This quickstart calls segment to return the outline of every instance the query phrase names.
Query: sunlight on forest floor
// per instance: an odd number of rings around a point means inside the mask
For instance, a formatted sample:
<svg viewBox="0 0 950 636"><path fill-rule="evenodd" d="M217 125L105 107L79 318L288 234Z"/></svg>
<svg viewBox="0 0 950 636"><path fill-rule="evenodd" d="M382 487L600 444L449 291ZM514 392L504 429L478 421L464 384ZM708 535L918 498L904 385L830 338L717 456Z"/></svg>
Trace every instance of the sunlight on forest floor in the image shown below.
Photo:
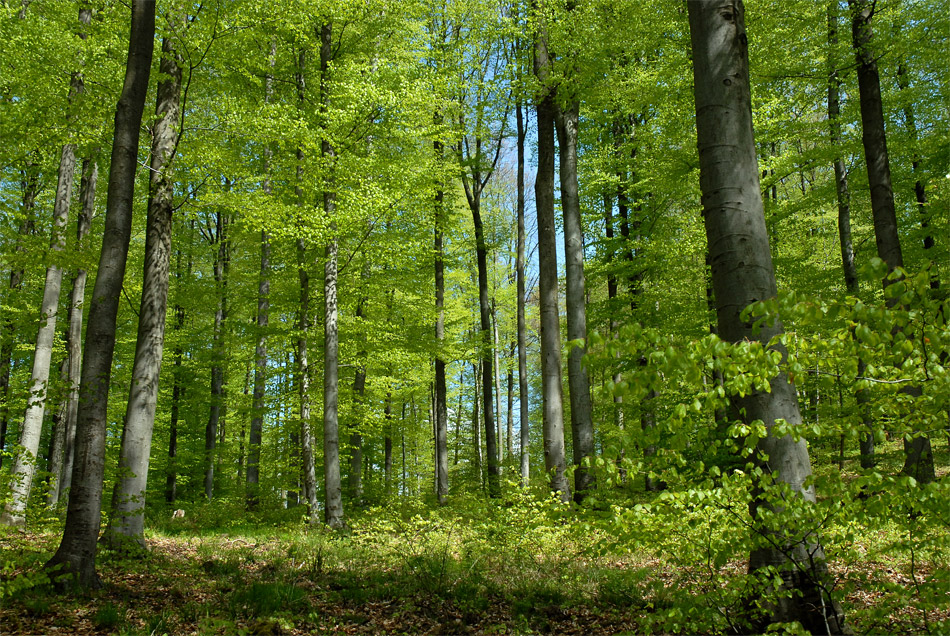
<svg viewBox="0 0 950 636"><path fill-rule="evenodd" d="M162 505L149 509L148 555L135 559L102 549L97 563L105 588L88 596L63 597L50 592L38 570L56 547L63 523L57 511L35 520L29 533L0 529L0 632L15 634L303 634L318 633L501 634L722 633L734 614L744 586L746 561L727 512L670 491L670 496L645 494L639 489L607 493L598 505L579 509L511 488L499 502L487 502L479 494L457 495L447 508L435 509L418 499L354 511L347 529L335 533L303 525L302 508L250 515L243 511L243 501L227 499L188 507L185 519L175 518ZM946 536L908 537L913 524L892 515L869 526L844 514L822 530L837 596L857 633L939 633L950 625L947 556L940 551ZM879 468L892 474L900 459L897 441L881 447ZM941 443L937 453L939 482L946 482L947 446ZM831 462L824 461L822 471L836 472ZM849 454L844 479L855 463Z"/></svg>

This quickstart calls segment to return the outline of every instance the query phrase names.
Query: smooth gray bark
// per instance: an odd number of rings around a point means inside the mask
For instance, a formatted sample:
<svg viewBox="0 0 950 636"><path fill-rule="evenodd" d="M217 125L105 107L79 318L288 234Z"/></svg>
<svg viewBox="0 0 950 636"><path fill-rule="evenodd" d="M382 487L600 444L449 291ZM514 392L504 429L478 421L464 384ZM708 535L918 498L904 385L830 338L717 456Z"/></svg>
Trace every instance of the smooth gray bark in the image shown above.
<svg viewBox="0 0 950 636"><path fill-rule="evenodd" d="M3 463L3 451L6 447L6 442L9 418L8 399L12 365L12 354L15 342L16 325L9 315L4 316L3 329L3 341L0 345L0 468ZM25 252L24 238L34 233L34 217L35 199L39 192L40 186L38 167L34 161L28 161L26 169L22 171L22 216L13 250L13 253L19 256ZM9 280L9 292L12 294L20 291L25 270L21 263L16 263L11 270Z"/></svg>
<svg viewBox="0 0 950 636"><path fill-rule="evenodd" d="M757 341L764 344L784 330L779 319L756 330L739 315L751 303L776 297L777 292L764 215L753 130L744 11L742 0L690 0L687 4L691 37L702 200L720 335L727 342ZM756 632L771 623L799 621L811 633L843 633L843 614L827 593L829 580L824 555L815 535L796 538L802 529L758 528L778 547L761 547L751 552L749 564L750 574L770 566L781 571L782 589L750 603L760 606L759 612L750 612L751 625ZM812 473L805 439L774 435L775 421L781 419L796 427L802 422L794 387L782 372L771 380L771 389L732 398L735 406L746 422L762 420L768 433L756 446L764 458L759 466L805 502L815 502L814 488L805 484ZM766 502L756 497L750 508L757 528Z"/></svg>
<svg viewBox="0 0 950 636"><path fill-rule="evenodd" d="M444 271L444 250L443 237L445 220L444 197L444 185L440 178L436 186L434 205L434 261L436 321L435 332L437 350L435 360L435 383L434 432L436 497L441 506L447 502L448 490L447 410L446 365L442 349L444 345L445 331L444 294L445 290ZM442 141L436 140L433 147L438 165L444 161L444 147ZM440 123L441 118L437 116L436 123Z"/></svg>
<svg viewBox="0 0 950 636"><path fill-rule="evenodd" d="M334 219L336 202L335 183L332 165L336 152L327 138L321 141L321 154L331 167L324 181L323 206L324 213L329 222L330 239L327 244L324 271L324 296L325 304L324 327L324 457L326 501L325 516L326 524L332 528L341 528L344 524L339 452L338 389L338 350L339 346L338 325L338 308L337 287L338 283L336 223ZM328 22L321 26L320 75L321 79L320 90L321 107L325 115L328 111L330 90L329 79L329 64L332 58L332 25Z"/></svg>
<svg viewBox="0 0 950 636"><path fill-rule="evenodd" d="M516 180L517 194L516 204L517 226L516 261L517 327L520 443L520 487L527 487L530 476L530 447L529 398L528 393L525 300L525 253L526 249L525 224L525 142L527 131L524 120L524 106L520 99L516 104L517 166Z"/></svg>
<svg viewBox="0 0 950 636"><path fill-rule="evenodd" d="M62 269L56 258L65 248L65 231L72 192L76 162L73 144L67 144L62 147L54 206L50 248L50 263L47 267L43 298L40 309L40 323L36 338L27 405L20 431L19 450L14 460L11 475L11 496L0 519L0 525L25 526L25 513L37 465L37 455L44 418L52 352L58 313L59 298L62 284Z"/></svg>
<svg viewBox="0 0 950 636"><path fill-rule="evenodd" d="M574 499L578 502L582 501L586 491L593 487L593 475L584 464L593 459L593 428L590 383L584 359L587 350L586 285L584 269L584 238L581 220L577 168L577 153L579 118L579 101L573 100L557 109L555 118L560 160L559 164L565 256L566 286L566 316L568 341L576 344L570 346L568 358L568 379L571 410L572 447L575 470Z"/></svg>
<svg viewBox="0 0 950 636"><path fill-rule="evenodd" d="M154 47L155 3L150 0L136 0L131 6L131 24L125 80L116 111L104 233L98 269L91 302L83 358L76 437L75 460L64 532L59 548L45 568L69 575L70 582L81 588L95 588L101 585L95 566L96 543L101 522L101 502L104 472L108 401L115 341L117 312L126 265L131 232L134 186L139 137Z"/></svg>
<svg viewBox="0 0 950 636"><path fill-rule="evenodd" d="M77 419L79 406L79 392L82 365L83 319L87 273L84 268L78 268L73 279L68 316L67 356L69 361L68 378L68 390L64 422L64 443L61 476L57 483L56 501L60 500L70 489L73 469ZM83 245L89 232L95 209L95 194L98 175L98 166L94 159L84 159L80 187L80 198L81 208L77 222L77 245Z"/></svg>
<svg viewBox="0 0 950 636"><path fill-rule="evenodd" d="M143 281L136 346L129 397L126 410L120 452L118 477L114 489L110 520L103 539L115 548L126 549L136 545L144 550L144 512L149 462L164 345L170 265L174 183L173 178L174 157L179 139L182 73L173 39L166 37L163 41L159 70L162 78L157 87L156 119L153 125Z"/></svg>
<svg viewBox="0 0 950 636"><path fill-rule="evenodd" d="M542 385L542 425L545 465L552 487L567 502L570 498L570 489L566 475L566 461L563 422L563 403L561 373L561 352L557 273L556 234L554 211L554 128L555 110L553 90L549 85L551 72L546 30L542 27L534 42L534 72L541 85L541 94L536 98L538 153L538 165L535 188L538 240L540 336Z"/></svg>

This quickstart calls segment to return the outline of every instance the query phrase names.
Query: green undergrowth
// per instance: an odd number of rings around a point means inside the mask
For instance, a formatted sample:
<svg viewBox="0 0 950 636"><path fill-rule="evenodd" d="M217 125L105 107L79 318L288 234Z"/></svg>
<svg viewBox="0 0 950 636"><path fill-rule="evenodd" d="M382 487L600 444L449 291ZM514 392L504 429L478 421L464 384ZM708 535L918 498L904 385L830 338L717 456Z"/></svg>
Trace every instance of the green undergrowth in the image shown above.
<svg viewBox="0 0 950 636"><path fill-rule="evenodd" d="M142 559L100 549L99 568L105 587L86 596L60 597L50 590L40 567L54 549L60 529L55 523L32 535L3 530L2 622L11 633L56 629L121 634L280 634L333 632L394 633L475 631L481 633L723 633L740 624L742 604L751 583L745 572L751 533L747 519L748 483L740 470L685 489L673 487L657 495L606 490L582 509L511 487L500 501L486 501L479 496L456 495L448 507L432 509L422 501L364 509L351 516L346 530L335 532L305 525L298 511L282 511L270 519L242 517L245 523L212 527L202 513L212 507L189 509L185 519L154 524L149 534L150 552ZM923 488L887 472L865 475L821 476L816 528L832 566L832 596L842 603L856 632L947 633L948 560L946 478Z"/></svg>

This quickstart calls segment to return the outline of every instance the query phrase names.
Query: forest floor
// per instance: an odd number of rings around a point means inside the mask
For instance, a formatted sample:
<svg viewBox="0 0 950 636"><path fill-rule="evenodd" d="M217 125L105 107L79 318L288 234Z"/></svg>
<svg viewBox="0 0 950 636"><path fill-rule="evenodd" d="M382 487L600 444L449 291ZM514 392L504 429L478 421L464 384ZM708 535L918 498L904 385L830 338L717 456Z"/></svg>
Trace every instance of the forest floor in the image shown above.
<svg viewBox="0 0 950 636"><path fill-rule="evenodd" d="M247 518L238 499L188 509L185 519L173 519L165 507L150 510L147 553L129 556L101 548L97 563L103 589L84 595L57 595L36 572L55 550L62 529L61 513L37 521L28 533L0 528L0 634L110 634L148 636L188 634L517 634L720 633L727 628L742 593L745 567L741 546L731 552L720 549L733 544L723 517L711 517L706 509L624 508L622 523L617 510L557 508L541 497L513 496L497 504L472 496L454 507L433 509L424 504L368 508L354 515L347 530L335 533L303 525L299 512L284 510L281 516ZM950 577L946 523L938 513L935 525L874 523L862 530L846 521L825 529L835 591L857 633L950 633ZM947 451L941 450L939 483L947 485ZM718 545L712 530L724 532Z"/></svg>

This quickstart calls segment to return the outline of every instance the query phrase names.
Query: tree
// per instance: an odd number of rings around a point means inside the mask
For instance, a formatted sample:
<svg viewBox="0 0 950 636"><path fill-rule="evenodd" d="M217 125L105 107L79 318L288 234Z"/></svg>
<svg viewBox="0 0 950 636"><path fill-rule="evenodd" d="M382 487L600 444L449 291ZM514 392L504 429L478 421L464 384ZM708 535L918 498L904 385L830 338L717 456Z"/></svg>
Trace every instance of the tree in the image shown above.
<svg viewBox="0 0 950 636"><path fill-rule="evenodd" d="M116 318L131 234L132 206L140 126L147 90L154 44L155 22L155 3L150 0L136 0L131 6L131 25L125 78L116 113L107 202L106 225L90 310L84 351L73 477L63 536L58 550L46 565L47 569L68 575L72 584L84 588L98 588L101 584L95 570L96 542L99 530L104 470L108 399L116 332Z"/></svg>
<svg viewBox="0 0 950 636"><path fill-rule="evenodd" d="M123 427L118 476L114 489L110 519L104 537L106 542L122 550L135 546L145 549L144 528L145 497L165 335L170 266L174 185L174 160L180 138L182 79L181 58L176 49L176 34L163 37L159 70L162 76L157 88L156 115L152 135L144 270L138 329L130 390Z"/></svg>
<svg viewBox="0 0 950 636"><path fill-rule="evenodd" d="M784 330L778 317L770 318L759 330L742 313L750 304L776 297L777 291L761 195L752 121L744 8L741 0L691 0L687 3L693 58L694 88L703 210L716 301L719 332L727 342L759 342L786 356L777 338ZM749 572L780 571L783 588L778 595L763 601L764 616L753 618L756 631L771 623L799 621L811 633L844 633L844 614L826 593L827 569L822 549L813 533L797 539L786 528L759 529L773 537L768 545L759 545L750 556ZM783 372L770 381L770 388L731 398L746 423L762 421L768 433L758 442L759 468L777 482L787 486L790 496L814 503L815 489L810 483L811 465L805 440L775 431L777 420L794 426L802 423L794 387ZM756 496L750 509L754 519L776 505Z"/></svg>
<svg viewBox="0 0 950 636"><path fill-rule="evenodd" d="M338 276L336 227L334 218L336 199L333 165L335 150L325 133L321 143L321 155L328 164L328 174L324 177L323 211L329 225L330 237L326 246L326 258L324 268L324 300L325 306L324 329L324 456L326 500L325 521L332 528L341 528L344 524L340 473L338 405L339 392L338 361L339 340L338 327ZM320 106L325 117L328 113L330 98L330 63L333 59L332 40L332 22L328 19L320 26Z"/></svg>
<svg viewBox="0 0 950 636"><path fill-rule="evenodd" d="M904 266L896 213L885 130L879 73L872 47L873 32L871 23L876 4L867 0L849 0L852 16L852 40L856 56L862 126L862 135L869 186L876 244L878 255L886 264L888 273L883 282L890 307L896 306L898 298L895 294L888 295L886 288L900 279L903 274L894 271ZM923 483L929 483L936 479L930 437L918 430L905 435L904 445L906 458L903 472ZM921 387L908 387L908 394L919 398Z"/></svg>
<svg viewBox="0 0 950 636"><path fill-rule="evenodd" d="M18 526L25 525L25 513L36 468L36 459L46 405L47 386L55 332L62 279L62 267L53 261L47 268L43 299L40 310L40 325L37 333L30 385L30 394L20 434L20 449L13 466L13 496L0 517L0 524ZM62 149L58 177L50 251L54 257L65 248L65 233L75 168L75 154L73 145L65 144Z"/></svg>
<svg viewBox="0 0 950 636"><path fill-rule="evenodd" d="M566 501L570 499L570 491L566 476L561 373L561 351L558 297L555 220L554 215L554 156L555 92L550 80L551 62L548 50L547 31L542 18L534 42L534 73L540 85L535 100L537 126L538 166L535 184L535 203L537 218L539 274L539 304L541 336L542 414L545 467L551 481L551 487Z"/></svg>

